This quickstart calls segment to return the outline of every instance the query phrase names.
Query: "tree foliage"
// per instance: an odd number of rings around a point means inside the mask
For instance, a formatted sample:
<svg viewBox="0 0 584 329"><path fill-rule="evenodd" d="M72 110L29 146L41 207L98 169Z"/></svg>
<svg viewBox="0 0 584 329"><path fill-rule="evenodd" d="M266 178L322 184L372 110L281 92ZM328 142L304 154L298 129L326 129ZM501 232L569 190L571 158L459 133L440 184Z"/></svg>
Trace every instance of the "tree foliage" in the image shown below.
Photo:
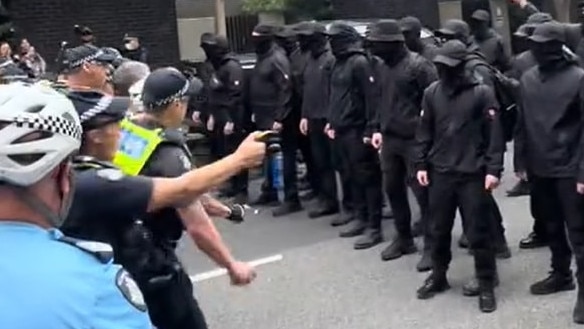
<svg viewBox="0 0 584 329"><path fill-rule="evenodd" d="M250 13L271 12L277 12L285 14L296 19L326 19L330 18L332 13L330 0L243 0L243 10Z"/></svg>

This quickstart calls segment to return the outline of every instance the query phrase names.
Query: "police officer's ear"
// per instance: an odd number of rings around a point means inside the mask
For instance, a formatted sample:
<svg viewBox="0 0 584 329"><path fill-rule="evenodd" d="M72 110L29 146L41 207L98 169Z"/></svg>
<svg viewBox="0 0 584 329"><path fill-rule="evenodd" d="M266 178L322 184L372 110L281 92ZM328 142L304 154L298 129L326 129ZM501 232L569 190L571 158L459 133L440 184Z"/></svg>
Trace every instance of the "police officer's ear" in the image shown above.
<svg viewBox="0 0 584 329"><path fill-rule="evenodd" d="M98 129L92 129L88 131L85 132L86 139L92 144L103 144L104 140L103 132L101 129L97 128Z"/></svg>

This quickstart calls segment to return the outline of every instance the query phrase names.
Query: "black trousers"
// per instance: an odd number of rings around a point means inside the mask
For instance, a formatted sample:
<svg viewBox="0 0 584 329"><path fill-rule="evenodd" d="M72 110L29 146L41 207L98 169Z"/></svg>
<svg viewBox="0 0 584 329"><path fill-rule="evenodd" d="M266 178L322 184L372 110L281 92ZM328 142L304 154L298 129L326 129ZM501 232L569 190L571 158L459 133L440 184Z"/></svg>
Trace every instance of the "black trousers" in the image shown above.
<svg viewBox="0 0 584 329"><path fill-rule="evenodd" d="M355 130L352 130L340 133L337 133L335 137L335 143L338 149L344 171L351 178L351 196L355 213L357 219L367 223L370 228L375 229L381 229L381 218L383 202L383 198L381 185L381 171L377 151L370 146L363 143L363 132Z"/></svg>
<svg viewBox="0 0 584 329"><path fill-rule="evenodd" d="M552 269L557 272L565 274L569 274L572 254L574 254L577 267L577 277L579 286L584 285L584 222L583 197L576 192L576 180L572 178L547 178L534 176L536 177L530 177L532 184L532 192L541 204L542 217L545 221L549 242L549 246L552 254L551 261Z"/></svg>
<svg viewBox="0 0 584 329"><path fill-rule="evenodd" d="M282 165L283 166L282 170L284 190L284 202L298 202L297 174L296 153L298 149L299 135L300 135L299 131L298 122L293 123L294 120L288 120L283 123L283 128L280 134L281 139ZM265 163L265 170L266 180L268 188L263 193L275 193L272 172L272 157L267 157Z"/></svg>
<svg viewBox="0 0 584 329"><path fill-rule="evenodd" d="M488 214L489 194L484 188L484 174L474 175L430 172L429 199L429 213L432 229L433 241L431 249L433 264L433 270L439 273L446 273L452 258L451 249L451 235L457 208L459 208L462 214L467 220L467 236L474 256L476 276L483 287L491 287L496 273L496 264L491 232L493 223Z"/></svg>
<svg viewBox="0 0 584 329"><path fill-rule="evenodd" d="M491 227L491 232L493 241L495 242L498 247L506 243L505 233L505 229L503 223L503 218L497 203L494 197L491 193L488 193L487 198L487 213L489 218L493 224ZM460 209L463 228L464 233L467 234L468 222L466 215Z"/></svg>
<svg viewBox="0 0 584 329"><path fill-rule="evenodd" d="M430 239L428 217L428 193L427 188L420 186L416 178L411 159L411 155L412 150L410 145L405 145L401 150L393 148L389 143L384 143L382 149L382 169L384 176L384 188L394 215L394 224L399 238L404 239L412 239L411 225L412 217L407 188L409 186L412 190L420 208L422 217L422 223L425 232L424 237L424 241L425 247L429 247L431 243Z"/></svg>
<svg viewBox="0 0 584 329"><path fill-rule="evenodd" d="M230 135L225 135L222 127L225 125L218 125L212 133L212 139L214 143L216 143L215 149L218 159L220 159L235 152L240 143L244 140L245 136L241 130ZM230 188L234 193L243 194L247 193L248 189L248 182L249 178L247 170L242 170L240 173L232 177L229 181Z"/></svg>
<svg viewBox="0 0 584 329"><path fill-rule="evenodd" d="M185 328L194 329L207 329L206 321L202 311L199 306L197 301L193 296L193 286L188 275L182 269L175 274L170 281L158 287L146 286L140 284L152 323L159 329L181 329Z"/></svg>
<svg viewBox="0 0 584 329"><path fill-rule="evenodd" d="M317 187L316 191L320 199L326 204L331 205L338 205L338 195L335 169L333 163L333 152L331 146L331 141L324 132L326 123L326 119L310 119L308 122L308 135L312 156L317 174L313 176Z"/></svg>
<svg viewBox="0 0 584 329"><path fill-rule="evenodd" d="M539 237L546 239L547 237L547 231L545 217L545 211L544 207L546 200L541 200L542 196L541 193L533 193L530 188L530 210L533 220L533 232ZM534 185L531 182L531 176L529 180L530 186Z"/></svg>

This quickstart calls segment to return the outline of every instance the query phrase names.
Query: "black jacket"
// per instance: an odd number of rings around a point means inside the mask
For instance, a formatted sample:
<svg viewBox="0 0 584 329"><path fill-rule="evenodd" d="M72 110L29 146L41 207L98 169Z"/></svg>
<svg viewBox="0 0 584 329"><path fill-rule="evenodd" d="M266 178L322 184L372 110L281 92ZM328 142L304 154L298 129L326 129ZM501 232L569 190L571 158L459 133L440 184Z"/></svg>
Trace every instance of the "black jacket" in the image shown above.
<svg viewBox="0 0 584 329"><path fill-rule="evenodd" d="M256 126L260 129L271 129L273 125L274 121L282 122L289 114L291 110L292 85L290 64L283 51L277 49L275 44L270 51L264 54L258 55L254 69L250 76L249 87L249 102L253 113L255 117Z"/></svg>
<svg viewBox="0 0 584 329"><path fill-rule="evenodd" d="M337 133L341 133L351 130L356 130L360 133L365 134L366 125L376 113L375 106L376 102L375 98L376 80L373 73L372 66L364 51L360 49L354 49L349 51L341 58L337 58L331 74L330 89L329 117L328 120L331 126Z"/></svg>
<svg viewBox="0 0 584 329"><path fill-rule="evenodd" d="M415 156L414 160L417 170L431 170L444 173L471 174L489 174L499 177L503 169L504 140L498 114L498 106L492 89L473 78L470 74L466 82L459 89L454 91L445 87L441 81L437 81L425 90L422 106L423 110L416 137Z"/></svg>
<svg viewBox="0 0 584 329"><path fill-rule="evenodd" d="M324 49L321 53L316 56L310 55L307 59L306 67L303 73L303 92L302 117L309 119L325 119L328 117L329 103L329 92L330 76L334 65L335 59L328 49Z"/></svg>
<svg viewBox="0 0 584 329"><path fill-rule="evenodd" d="M438 79L436 69L434 65L423 57L415 53L408 51L407 55L395 66L382 65L379 73L381 93L380 101L374 123L371 125L376 127L375 131L382 132L386 137L388 143L399 143L404 140L410 140L415 137L416 129L419 119L424 91L431 83Z"/></svg>
<svg viewBox="0 0 584 329"><path fill-rule="evenodd" d="M243 107L243 92L244 74L240 62L231 55L227 55L218 63L209 81L209 107L216 123L223 125L228 122L234 123L236 131L243 128L244 105Z"/></svg>
<svg viewBox="0 0 584 329"><path fill-rule="evenodd" d="M520 80L523 74L531 68L537 65L535 58L530 50L527 50L515 56L511 61L511 66L510 70L506 74L508 76L517 80Z"/></svg>
<svg viewBox="0 0 584 329"><path fill-rule="evenodd" d="M494 31L490 30L488 36L482 39L474 38L475 41L488 64L492 65L501 71L504 72L508 70L510 65L509 61L509 53L505 45L502 37Z"/></svg>
<svg viewBox="0 0 584 329"><path fill-rule="evenodd" d="M572 62L566 62L551 73L542 71L537 67L533 67L524 74L521 80L521 102L515 134L515 145L514 160L515 170L542 177L569 178L578 176L580 181L584 182L584 167L580 162L580 155L584 147L582 140L582 133L584 114L584 70Z"/></svg>

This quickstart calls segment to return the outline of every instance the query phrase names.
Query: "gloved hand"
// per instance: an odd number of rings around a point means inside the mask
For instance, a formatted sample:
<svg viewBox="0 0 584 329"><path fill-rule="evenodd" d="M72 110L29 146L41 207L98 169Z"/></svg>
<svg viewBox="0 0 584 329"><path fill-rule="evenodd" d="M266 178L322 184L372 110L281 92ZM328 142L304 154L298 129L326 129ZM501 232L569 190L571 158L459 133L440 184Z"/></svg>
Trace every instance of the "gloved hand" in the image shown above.
<svg viewBox="0 0 584 329"><path fill-rule="evenodd" d="M228 217L226 217L226 219L234 223L239 224L243 222L245 214L245 210L243 206L239 204L235 204L230 207L230 213Z"/></svg>

